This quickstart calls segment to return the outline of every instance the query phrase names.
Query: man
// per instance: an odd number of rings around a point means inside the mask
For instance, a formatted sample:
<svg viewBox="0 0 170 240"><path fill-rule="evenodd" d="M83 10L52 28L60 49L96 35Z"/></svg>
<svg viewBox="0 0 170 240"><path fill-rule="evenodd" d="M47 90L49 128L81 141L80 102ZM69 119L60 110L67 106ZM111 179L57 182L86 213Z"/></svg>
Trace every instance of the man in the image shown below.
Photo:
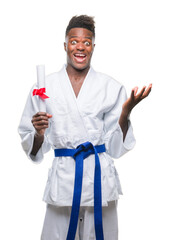
<svg viewBox="0 0 170 240"><path fill-rule="evenodd" d="M129 116L133 108L143 99L149 95L152 85L147 88L145 87L137 94L138 89L137 87L132 90L130 98L127 99L125 90L123 86L115 80L104 74L95 72L90 64L95 45L95 28L93 18L85 15L72 17L67 27L64 46L67 56L67 63L60 72L52 74L46 77L46 93L49 97L46 101L47 112L38 112L38 96L32 96L32 89L26 104L19 128L19 132L22 139L22 146L29 158L36 162L40 162L43 158L43 154L53 148L55 152L55 157L49 175L44 195L44 200L47 204L47 209L41 239L44 240L68 240L77 239L84 240L93 239L118 240L117 212L117 202L121 189L118 175L114 166L113 158L118 158L134 147L135 141Z"/></svg>

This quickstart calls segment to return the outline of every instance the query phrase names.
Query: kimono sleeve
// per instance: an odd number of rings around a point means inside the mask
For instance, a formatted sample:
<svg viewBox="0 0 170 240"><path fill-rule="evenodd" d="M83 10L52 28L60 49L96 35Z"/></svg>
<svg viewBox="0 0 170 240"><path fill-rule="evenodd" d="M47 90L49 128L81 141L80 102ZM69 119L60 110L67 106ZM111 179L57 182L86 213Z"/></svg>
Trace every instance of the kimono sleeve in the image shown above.
<svg viewBox="0 0 170 240"><path fill-rule="evenodd" d="M35 85L31 90L26 103L20 122L18 129L21 139L21 144L23 149L28 157L28 158L37 163L42 161L43 159L43 155L50 150L51 146L49 143L48 138L48 133L49 129L46 129L43 143L37 154L35 156L31 155L34 139L35 130L32 124L31 119L32 121L32 116L39 112L38 97L36 96L32 96L32 92L35 87Z"/></svg>
<svg viewBox="0 0 170 240"><path fill-rule="evenodd" d="M119 91L116 102L110 109L109 111L104 114L104 121L105 139L105 143L107 151L110 156L114 158L118 158L133 148L136 142L133 134L133 130L130 119L128 121L128 130L125 138L123 142L123 133L119 124L119 118L121 114L122 108L123 103L126 101L127 97L125 88L122 86Z"/></svg>

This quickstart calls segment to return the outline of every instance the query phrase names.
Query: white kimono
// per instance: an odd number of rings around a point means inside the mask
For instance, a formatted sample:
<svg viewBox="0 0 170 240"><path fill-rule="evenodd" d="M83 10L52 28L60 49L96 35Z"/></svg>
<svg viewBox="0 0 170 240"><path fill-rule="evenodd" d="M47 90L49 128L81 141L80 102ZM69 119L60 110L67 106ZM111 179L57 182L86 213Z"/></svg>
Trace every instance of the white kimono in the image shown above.
<svg viewBox="0 0 170 240"><path fill-rule="evenodd" d="M123 134L118 123L122 108L122 106L126 99L126 91L122 85L112 78L104 74L96 72L91 67L86 77L77 98L74 92L66 70L66 66L64 66L61 71L46 76L46 94L49 98L45 100L46 102L47 113L52 114L52 118L48 120L50 122L48 130L46 129L44 141L36 156L31 155L35 131L31 121L33 115L39 111L38 106L39 97L32 94L33 89L38 87L34 85L28 97L18 130L22 140L22 146L28 157L37 163L42 161L44 153L48 152L51 148L75 148L82 143L88 141L95 145L105 144L106 148L106 152L99 154L101 169L102 201L102 206L107 206L109 201L117 200L119 196L122 192L117 172L114 166L113 158L118 158L134 147L135 143L132 127L130 121L126 137L123 143ZM55 157L53 161L52 168L50 169L43 199L46 203L59 206L72 206L75 171L75 160L71 157ZM93 193L95 158L93 154L84 160L83 181L81 200L81 206L94 206L94 197Z"/></svg>

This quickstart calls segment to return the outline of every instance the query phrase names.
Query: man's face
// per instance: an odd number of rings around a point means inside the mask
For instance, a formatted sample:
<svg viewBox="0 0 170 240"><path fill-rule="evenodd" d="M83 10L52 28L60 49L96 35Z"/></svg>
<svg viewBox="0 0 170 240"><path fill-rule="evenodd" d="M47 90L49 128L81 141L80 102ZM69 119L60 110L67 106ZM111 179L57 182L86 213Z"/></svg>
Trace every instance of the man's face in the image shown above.
<svg viewBox="0 0 170 240"><path fill-rule="evenodd" d="M94 41L93 33L87 29L83 28L72 28L68 33L66 37L66 41L64 44L65 51L67 52L67 64L77 70L83 70L89 67L90 67L90 63L93 52L94 46L95 46Z"/></svg>

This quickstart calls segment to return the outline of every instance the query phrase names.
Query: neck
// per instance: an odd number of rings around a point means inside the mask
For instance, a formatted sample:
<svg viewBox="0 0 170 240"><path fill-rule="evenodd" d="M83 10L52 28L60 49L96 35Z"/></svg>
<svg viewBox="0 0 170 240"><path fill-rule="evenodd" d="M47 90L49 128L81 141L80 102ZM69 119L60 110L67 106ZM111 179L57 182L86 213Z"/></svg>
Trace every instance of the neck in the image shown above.
<svg viewBox="0 0 170 240"><path fill-rule="evenodd" d="M73 68L71 65L67 64L66 70L70 79L79 80L84 79L86 76L89 70L90 66L84 69L80 70Z"/></svg>

